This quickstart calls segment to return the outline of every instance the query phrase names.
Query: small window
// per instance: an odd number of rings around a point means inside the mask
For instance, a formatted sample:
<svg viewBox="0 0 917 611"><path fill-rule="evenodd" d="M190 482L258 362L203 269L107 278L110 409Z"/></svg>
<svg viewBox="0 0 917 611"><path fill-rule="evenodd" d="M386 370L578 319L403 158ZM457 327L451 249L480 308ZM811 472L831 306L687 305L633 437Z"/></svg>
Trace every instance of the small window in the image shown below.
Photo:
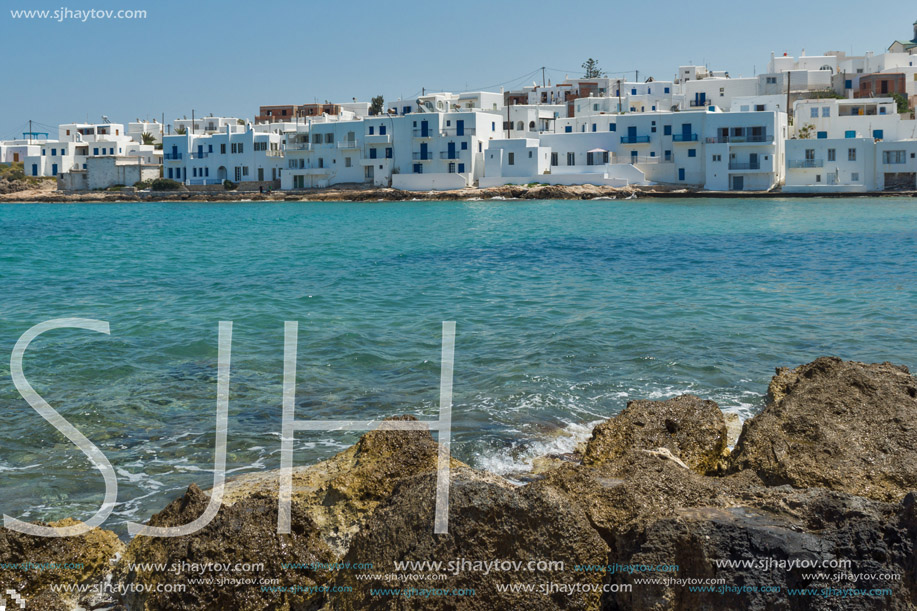
<svg viewBox="0 0 917 611"><path fill-rule="evenodd" d="M514 165L514 158L515 160L514 154L515 153L512 152L508 153L508 165Z"/></svg>
<svg viewBox="0 0 917 611"><path fill-rule="evenodd" d="M609 123L609 131L616 131L616 123Z"/></svg>
<svg viewBox="0 0 917 611"><path fill-rule="evenodd" d="M664 93L667 94L671 93L670 92L670 88L669 87L665 87L664 89Z"/></svg>
<svg viewBox="0 0 917 611"><path fill-rule="evenodd" d="M695 149L691 148L693 149L688 149L688 157L692 157L690 158L696 157L696 149Z"/></svg>
<svg viewBox="0 0 917 611"><path fill-rule="evenodd" d="M822 117L830 117L830 107L825 106L827 107L822 107L821 114Z"/></svg>
<svg viewBox="0 0 917 611"><path fill-rule="evenodd" d="M370 125L368 128L368 135L374 135L374 126Z"/></svg>
<svg viewBox="0 0 917 611"><path fill-rule="evenodd" d="M853 173L851 173L851 180L857 182L855 181L859 181L859 173L855 172Z"/></svg>
<svg viewBox="0 0 917 611"><path fill-rule="evenodd" d="M879 140L883 139L884 137L884 130L878 129L877 130L873 130L873 138Z"/></svg>
<svg viewBox="0 0 917 611"><path fill-rule="evenodd" d="M816 183L820 183L821 181L821 174L817 174L816 177Z"/></svg>
<svg viewBox="0 0 917 611"><path fill-rule="evenodd" d="M828 135L829 134L825 131L821 131L817 132L817 139L827 139Z"/></svg>
<svg viewBox="0 0 917 611"><path fill-rule="evenodd" d="M849 148L848 151L848 161L856 161L857 156L857 152L855 148Z"/></svg>
<svg viewBox="0 0 917 611"><path fill-rule="evenodd" d="M350 166L351 168L352 161L350 157L346 157L345 160L345 167L349 168Z"/></svg>
<svg viewBox="0 0 917 611"><path fill-rule="evenodd" d="M669 136L672 134L672 129L671 125L665 125L663 128L664 130L662 135Z"/></svg>
<svg viewBox="0 0 917 611"><path fill-rule="evenodd" d="M810 118L818 118L819 114L818 107L814 107L810 108Z"/></svg>
<svg viewBox="0 0 917 611"><path fill-rule="evenodd" d="M531 158L533 157L533 151L529 151L528 153L528 157Z"/></svg>
<svg viewBox="0 0 917 611"><path fill-rule="evenodd" d="M849 139L856 138L856 134L855 130L848 130L846 131L845 132L845 138Z"/></svg>
<svg viewBox="0 0 917 611"><path fill-rule="evenodd" d="M458 173L463 174L461 173L465 173L465 164L463 163L459 163L458 166Z"/></svg>
<svg viewBox="0 0 917 611"><path fill-rule="evenodd" d="M831 148L833 149L828 149L827 154L828 161L835 161L836 159L836 149Z"/></svg>
<svg viewBox="0 0 917 611"><path fill-rule="evenodd" d="M467 141L463 141L462 143L461 141L461 150L467 150L468 148L468 143Z"/></svg>
<svg viewBox="0 0 917 611"><path fill-rule="evenodd" d="M565 133L572 133L572 126L570 125L566 125L565 128Z"/></svg>

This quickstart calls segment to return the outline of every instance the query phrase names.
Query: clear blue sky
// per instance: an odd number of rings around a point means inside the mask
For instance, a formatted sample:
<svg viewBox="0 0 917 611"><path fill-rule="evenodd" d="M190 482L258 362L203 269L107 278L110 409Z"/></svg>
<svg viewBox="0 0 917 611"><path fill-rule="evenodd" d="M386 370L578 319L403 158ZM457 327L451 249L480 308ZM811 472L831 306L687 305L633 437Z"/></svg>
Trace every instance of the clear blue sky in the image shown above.
<svg viewBox="0 0 917 611"><path fill-rule="evenodd" d="M576 74L585 58L594 57L607 72L640 70L640 77L672 78L678 65L694 62L729 71L732 76L749 76L764 69L771 53L817 54L830 50L882 52L895 39L910 38L917 7L912 0L892 0L878 4L840 0L831 3L787 1L749 3L732 0L625 2L602 0L473 0L428 2L275 0L262 2L185 0L3 0L0 31L4 59L0 92L0 138L13 137L31 119L47 125L83 120L98 121L103 113L118 123L165 114L167 122L192 113L253 117L261 104L364 100L381 93L387 101L429 90L452 90L521 84L519 77L547 65L552 81ZM63 6L71 9L147 9L145 20L91 20L87 22L12 19L10 9L59 9ZM523 82L541 79L540 71Z"/></svg>

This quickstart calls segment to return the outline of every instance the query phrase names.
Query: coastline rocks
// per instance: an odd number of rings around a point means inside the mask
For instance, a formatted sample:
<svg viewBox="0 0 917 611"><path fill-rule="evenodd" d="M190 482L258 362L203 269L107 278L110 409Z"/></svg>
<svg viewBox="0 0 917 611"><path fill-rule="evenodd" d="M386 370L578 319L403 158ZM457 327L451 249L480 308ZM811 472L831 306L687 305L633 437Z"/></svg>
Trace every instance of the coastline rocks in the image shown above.
<svg viewBox="0 0 917 611"><path fill-rule="evenodd" d="M344 554L353 535L359 531L360 525L377 505L388 498L401 478L436 471L438 446L428 431L372 431L363 435L356 444L327 460L314 465L293 469L293 500L300 502L327 544L338 554ZM276 495L279 484L279 471L242 476L227 483L224 494L224 503L234 503L256 494ZM412 416L399 416L390 420L417 420ZM452 466L462 464L453 459Z"/></svg>
<svg viewBox="0 0 917 611"><path fill-rule="evenodd" d="M112 560L122 553L125 547L114 532L96 529L78 537L57 538L39 537L0 528L0 562L20 565L24 563L55 563L55 568L0 568L0 595L5 595L7 590L13 590L28 601L28 609L54 611L65 608L72 608L79 604L84 604L92 598L91 591L80 595L66 595L53 592L50 585L92 585L104 582L113 571ZM55 527L73 526L80 523L69 518L55 522L38 524ZM13 600L7 600L7 609L17 608Z"/></svg>
<svg viewBox="0 0 917 611"><path fill-rule="evenodd" d="M823 356L811 363L792 369L780 368L770 384L767 405L761 413L746 422L739 440L729 460L729 473L752 470L768 485L789 484L796 488L821 487L884 501L898 501L917 487L917 381L906 368L888 363L867 364Z"/></svg>
<svg viewBox="0 0 917 611"><path fill-rule="evenodd" d="M493 609L598 609L600 593L584 586L601 583L601 574L575 571L575 565L604 564L609 550L582 511L554 491L546 488L516 487L492 475L462 467L454 470L451 483L448 534L433 534L436 474L422 475L402 480L390 499L375 512L354 539L344 561L354 563L371 561L378 578L370 581L359 580L353 572L340 572L334 586L352 587L352 591L336 595L329 609L352 610L371 608L447 608L489 611ZM399 588L408 587L446 589L454 594L441 597L408 599L374 594L370 588ZM405 573L395 566L396 561L443 562L439 570L407 569L420 580L405 582L386 579L384 574ZM582 587L581 591L545 593L520 589L518 584L540 584L546 581ZM563 562L563 568L537 570L539 561ZM500 561L501 567L488 570L473 563Z"/></svg>
<svg viewBox="0 0 917 611"><path fill-rule="evenodd" d="M328 571L306 571L284 566L288 563L332 563L337 557L320 537L316 526L300 502L291 505L291 534L277 534L277 496L255 495L221 507L211 523L193 535L165 538L138 536L130 544L118 566L117 577L121 583L131 585L122 597L129 610L238 609L248 611L267 609L306 609L320 605L322 593L313 589L328 578ZM174 501L149 521L152 526L178 526L190 523L203 513L209 502L209 497L193 484L181 498ZM266 589L261 585L264 578L279 580ZM222 584L221 580L231 581L230 585Z"/></svg>
<svg viewBox="0 0 917 611"><path fill-rule="evenodd" d="M713 473L720 469L727 443L727 431L723 413L715 402L701 399L693 395L686 394L664 401L637 400L629 402L623 411L595 428L586 448L583 460L583 464L592 465L619 461L627 454L635 450L653 451L664 448L694 471L701 474Z"/></svg>

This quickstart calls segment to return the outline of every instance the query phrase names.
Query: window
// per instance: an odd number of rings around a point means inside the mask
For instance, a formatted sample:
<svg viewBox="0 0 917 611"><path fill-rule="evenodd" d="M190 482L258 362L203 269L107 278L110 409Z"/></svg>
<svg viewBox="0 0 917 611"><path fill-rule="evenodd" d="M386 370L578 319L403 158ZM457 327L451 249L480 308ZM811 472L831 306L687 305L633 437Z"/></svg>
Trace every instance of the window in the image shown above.
<svg viewBox="0 0 917 611"><path fill-rule="evenodd" d="M830 117L830 107L825 106L827 107L822 107L821 114L822 117Z"/></svg>
<svg viewBox="0 0 917 611"><path fill-rule="evenodd" d="M845 79L845 89L852 89L852 81L851 79L847 79L846 81Z"/></svg>
<svg viewBox="0 0 917 611"><path fill-rule="evenodd" d="M236 143L232 143L231 146L231 152L232 154L236 154L237 152L237 145Z"/></svg>
<svg viewBox="0 0 917 611"><path fill-rule="evenodd" d="M820 183L822 178L821 174L817 174L816 177L816 183Z"/></svg>
<svg viewBox="0 0 917 611"><path fill-rule="evenodd" d="M99 150L98 148L94 148L93 151L93 155L97 155L99 154Z"/></svg>
<svg viewBox="0 0 917 611"><path fill-rule="evenodd" d="M667 94L671 93L670 92L670 88L669 87L665 87L664 89L664 93Z"/></svg>
<svg viewBox="0 0 917 611"><path fill-rule="evenodd" d="M533 151L529 151L528 153L528 157L531 158L533 157Z"/></svg>
<svg viewBox="0 0 917 611"><path fill-rule="evenodd" d="M352 167L352 161L350 157L346 157L345 160L345 167L349 168Z"/></svg>
<svg viewBox="0 0 917 611"><path fill-rule="evenodd" d="M664 151L664 160L667 161L671 161L671 158L672 154L671 150L668 150Z"/></svg>
<svg viewBox="0 0 917 611"><path fill-rule="evenodd" d="M806 149L805 152L805 159L808 160L814 160L815 156L815 150L813 149Z"/></svg>
<svg viewBox="0 0 917 611"><path fill-rule="evenodd" d="M423 172L423 168L422 164L414 164L413 166L413 170L415 174L419 174Z"/></svg>
<svg viewBox="0 0 917 611"><path fill-rule="evenodd" d="M54 156L58 155L57 154L57 149L52 149L51 155Z"/></svg>
<svg viewBox="0 0 917 611"><path fill-rule="evenodd" d="M325 137L325 142L326 144L330 144L334 141L332 133L327 133L323 136Z"/></svg>
<svg viewBox="0 0 917 611"><path fill-rule="evenodd" d="M377 149L375 148L370 148L369 151L369 158L372 159L376 159L377 157Z"/></svg>
<svg viewBox="0 0 917 611"><path fill-rule="evenodd" d="M213 147L211 143L209 146L208 144L208 153L212 153L213 151Z"/></svg>
<svg viewBox="0 0 917 611"><path fill-rule="evenodd" d="M631 93L631 95L637 95L637 90L634 88L632 88Z"/></svg>
<svg viewBox="0 0 917 611"><path fill-rule="evenodd" d="M242 169L242 172L243 176L248 176L249 174L249 168L248 166L244 166Z"/></svg>
<svg viewBox="0 0 917 611"><path fill-rule="evenodd" d="M669 136L672 134L672 129L671 125L665 125L663 127L664 130L662 135Z"/></svg>
<svg viewBox="0 0 917 611"><path fill-rule="evenodd" d="M570 125L566 125L565 128L565 133L572 133L572 126Z"/></svg>
<svg viewBox="0 0 917 611"><path fill-rule="evenodd" d="M766 77L766 83L769 84L776 84L777 80L776 77Z"/></svg>
<svg viewBox="0 0 917 611"><path fill-rule="evenodd" d="M757 112L761 112L765 111L765 105L763 104L759 104L755 105L755 111Z"/></svg>
<svg viewBox="0 0 917 611"><path fill-rule="evenodd" d="M567 165L570 166L574 166L575 164L575 153L571 152L567 152Z"/></svg>
<svg viewBox="0 0 917 611"><path fill-rule="evenodd" d="M551 153L550 161L550 165L553 166L557 166L558 164L558 153L554 152Z"/></svg>
<svg viewBox="0 0 917 611"><path fill-rule="evenodd" d="M596 123L592 123L591 126L591 130L592 132L596 132L597 130L597 125Z"/></svg>
<svg viewBox="0 0 917 611"><path fill-rule="evenodd" d="M886 114L886 108L885 106L881 106L879 109L879 114L882 115Z"/></svg>
<svg viewBox="0 0 917 611"><path fill-rule="evenodd" d="M459 163L458 166L458 173L463 174L461 173L465 173L465 164L463 163Z"/></svg>
<svg viewBox="0 0 917 611"><path fill-rule="evenodd" d="M387 133L387 129L385 125L380 125L379 128L379 135L386 135Z"/></svg>
<svg viewBox="0 0 917 611"><path fill-rule="evenodd" d="M609 123L609 131L616 131L616 123Z"/></svg>
<svg viewBox="0 0 917 611"><path fill-rule="evenodd" d="M817 139L827 139L828 135L827 131L821 131L817 132Z"/></svg>
<svg viewBox="0 0 917 611"><path fill-rule="evenodd" d="M851 180L857 182L855 181L859 181L859 173L853 172L855 173L851 173Z"/></svg>
<svg viewBox="0 0 917 611"><path fill-rule="evenodd" d="M720 162L722 157L722 156L718 154L712 156L712 161L715 162Z"/></svg>
<svg viewBox="0 0 917 611"><path fill-rule="evenodd" d="M856 134L855 130L849 130L845 131L845 138L849 139L852 138L856 138Z"/></svg>
<svg viewBox="0 0 917 611"><path fill-rule="evenodd" d="M810 118L818 118L819 114L818 109L817 107L813 107L811 108L810 109Z"/></svg>
<svg viewBox="0 0 917 611"><path fill-rule="evenodd" d="M836 161L836 149L830 148L832 149L828 149L827 153L827 157L828 161Z"/></svg>
<svg viewBox="0 0 917 611"><path fill-rule="evenodd" d="M514 165L514 154L513 152L509 152L508 155L508 165Z"/></svg>
<svg viewBox="0 0 917 611"><path fill-rule="evenodd" d="M220 153L225 155L226 153L226 144L224 143L220 145Z"/></svg>
<svg viewBox="0 0 917 611"><path fill-rule="evenodd" d="M878 129L877 130L873 130L873 138L876 139L880 140L884 138L884 130Z"/></svg>
<svg viewBox="0 0 917 611"><path fill-rule="evenodd" d="M849 148L848 151L848 161L856 161L857 156L857 152L855 148Z"/></svg>
<svg viewBox="0 0 917 611"><path fill-rule="evenodd" d="M688 157L692 157L690 158L696 157L696 149L692 149L694 148L688 150Z"/></svg>
<svg viewBox="0 0 917 611"><path fill-rule="evenodd" d="M393 148L391 147L386 147L385 152L385 158L390 159L394 158L393 157Z"/></svg>
<svg viewBox="0 0 917 611"><path fill-rule="evenodd" d="M906 163L907 156L905 150L894 150L890 151L883 151L883 163L888 164L902 164Z"/></svg>
<svg viewBox="0 0 917 611"><path fill-rule="evenodd" d="M452 162L450 162L448 166L448 172L451 173L456 173L456 163Z"/></svg>
<svg viewBox="0 0 917 611"><path fill-rule="evenodd" d="M598 111L599 109L599 105L597 104L593 104L593 106L592 110L594 111Z"/></svg>
<svg viewBox="0 0 917 611"><path fill-rule="evenodd" d="M461 150L467 150L468 148L468 143L467 141L463 141L460 146Z"/></svg>

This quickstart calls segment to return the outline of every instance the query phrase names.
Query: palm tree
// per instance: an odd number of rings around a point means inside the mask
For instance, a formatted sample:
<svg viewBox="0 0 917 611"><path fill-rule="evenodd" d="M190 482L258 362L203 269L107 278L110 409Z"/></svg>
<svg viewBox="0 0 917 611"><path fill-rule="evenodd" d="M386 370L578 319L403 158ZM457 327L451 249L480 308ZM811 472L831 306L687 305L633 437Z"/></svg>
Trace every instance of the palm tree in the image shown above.
<svg viewBox="0 0 917 611"><path fill-rule="evenodd" d="M175 129L175 133L178 135L183 135L187 133L187 129L183 126L180 126Z"/></svg>
<svg viewBox="0 0 917 611"><path fill-rule="evenodd" d="M145 145L155 145L155 137L151 133L145 132L141 134L142 144Z"/></svg>

